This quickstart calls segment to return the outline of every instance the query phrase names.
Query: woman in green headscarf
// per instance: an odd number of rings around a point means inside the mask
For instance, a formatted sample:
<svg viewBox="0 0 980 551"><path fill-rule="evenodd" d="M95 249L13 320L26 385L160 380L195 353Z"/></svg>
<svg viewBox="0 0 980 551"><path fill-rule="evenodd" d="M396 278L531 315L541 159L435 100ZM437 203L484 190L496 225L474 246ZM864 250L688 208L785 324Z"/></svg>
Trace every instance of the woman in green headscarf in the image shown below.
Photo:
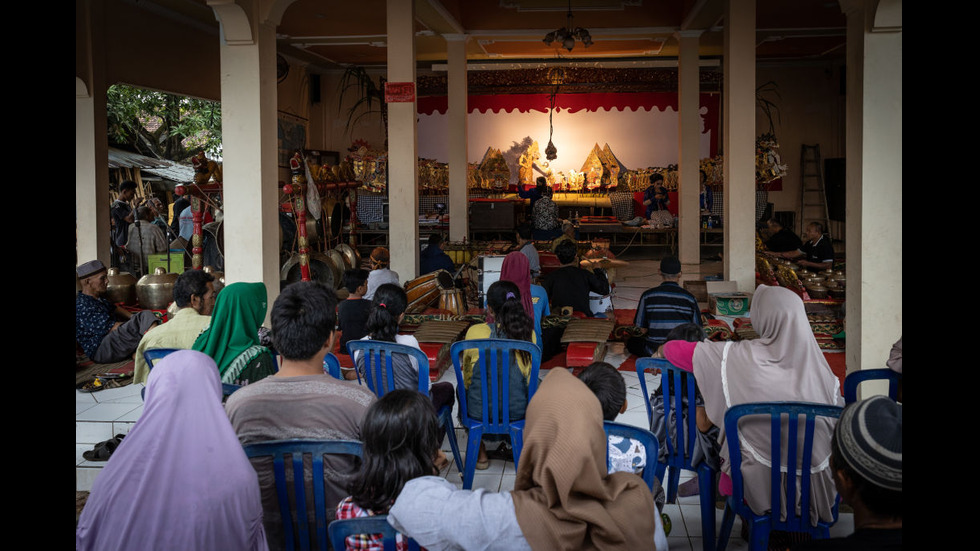
<svg viewBox="0 0 980 551"><path fill-rule="evenodd" d="M258 331L267 313L267 293L264 283L248 283L240 282L228 285L218 294L209 327L202 332L193 345L193 350L201 351L215 360L223 383L246 384L255 382L276 372L275 360L267 348L260 345Z"/></svg>

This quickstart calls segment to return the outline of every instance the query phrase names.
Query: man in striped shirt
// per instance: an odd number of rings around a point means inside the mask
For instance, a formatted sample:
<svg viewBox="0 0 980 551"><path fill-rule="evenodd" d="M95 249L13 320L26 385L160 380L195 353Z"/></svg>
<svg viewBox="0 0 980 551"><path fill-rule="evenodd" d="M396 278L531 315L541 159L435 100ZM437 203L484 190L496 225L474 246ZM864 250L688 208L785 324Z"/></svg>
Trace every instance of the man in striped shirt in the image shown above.
<svg viewBox="0 0 980 551"><path fill-rule="evenodd" d="M660 272L664 282L657 287L645 291L638 301L634 324L638 327L647 329L647 335L630 338L626 346L631 353L641 357L651 356L665 341L668 333L676 326L687 323L694 323L702 327L700 309L694 296L678 284L681 274L681 264L675 256L667 256L661 262Z"/></svg>

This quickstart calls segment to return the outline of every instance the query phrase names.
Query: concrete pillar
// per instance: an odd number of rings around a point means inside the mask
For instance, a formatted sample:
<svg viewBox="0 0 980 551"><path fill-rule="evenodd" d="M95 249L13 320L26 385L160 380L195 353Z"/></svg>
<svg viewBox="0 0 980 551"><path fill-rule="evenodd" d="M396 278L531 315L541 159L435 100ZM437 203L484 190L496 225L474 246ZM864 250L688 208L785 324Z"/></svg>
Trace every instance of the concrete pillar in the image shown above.
<svg viewBox="0 0 980 551"><path fill-rule="evenodd" d="M846 360L848 372L884 367L892 344L902 336L902 236L902 0L873 2L841 0L841 7L847 15L846 182L846 246L848 283L846 301L847 339ZM862 385L862 397L886 393L887 385Z"/></svg>
<svg viewBox="0 0 980 551"><path fill-rule="evenodd" d="M418 276L419 262L417 168L417 122L416 101L388 103L388 155L389 237L391 257L391 269L398 273L403 283ZM414 88L416 77L416 62L414 32L414 0L387 0L387 55L388 83L411 82ZM451 209L451 218L456 218L457 212Z"/></svg>
<svg viewBox="0 0 980 551"><path fill-rule="evenodd" d="M724 279L735 281L740 291L752 291L755 286L754 240L755 234L755 60L755 0L728 0L726 7L724 30L723 91L724 108Z"/></svg>
<svg viewBox="0 0 980 551"><path fill-rule="evenodd" d="M222 0L209 0L221 25L220 42L222 124L224 221L225 227L225 274L228 282L262 282L267 286L269 307L279 293L279 236L277 204L277 99L275 22L263 16L259 2L244 0L235 3Z"/></svg>
<svg viewBox="0 0 980 551"><path fill-rule="evenodd" d="M700 132L701 126L699 98L699 38L702 30L678 31L675 36L679 44L678 75L679 143L679 227L678 231L679 257L682 265L696 269L700 263L700 211L699 202L700 180Z"/></svg>
<svg viewBox="0 0 980 551"><path fill-rule="evenodd" d="M449 179L450 241L460 241L468 236L467 158L467 121L468 111L467 98L468 94L466 46L468 38L466 34L444 34L447 44L448 65L447 84L448 91Z"/></svg>
<svg viewBox="0 0 980 551"><path fill-rule="evenodd" d="M105 62L103 39L103 16L104 4L100 2L85 2L85 7L76 10L76 14L85 17L84 25L86 46L85 56L86 72L83 79L76 76L76 204L75 208L76 230L76 265L94 259L100 259L106 266L110 266L110 218L109 181L107 141Z"/></svg>
<svg viewBox="0 0 980 551"><path fill-rule="evenodd" d="M76 265L94 259L100 259L106 266L110 266L110 211L106 120L106 98L104 86L98 87L100 91L97 95L90 93L83 82L76 77L76 203L75 207L76 225Z"/></svg>

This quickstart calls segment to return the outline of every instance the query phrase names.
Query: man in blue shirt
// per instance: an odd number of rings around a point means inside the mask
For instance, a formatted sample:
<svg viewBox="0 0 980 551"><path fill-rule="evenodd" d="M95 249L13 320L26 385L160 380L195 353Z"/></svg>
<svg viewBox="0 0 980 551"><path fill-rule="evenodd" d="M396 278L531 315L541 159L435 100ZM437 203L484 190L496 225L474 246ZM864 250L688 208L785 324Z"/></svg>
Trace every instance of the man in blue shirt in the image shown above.
<svg viewBox="0 0 980 551"><path fill-rule="evenodd" d="M639 357L651 356L666 340L667 334L676 326L687 323L694 323L700 327L702 323L700 309L694 296L678 284L681 274L681 264L675 256L667 256L661 262L660 271L664 281L660 286L648 290L642 294L638 302L634 323L636 327L647 329L647 335L630 338L626 345L628 350Z"/></svg>
<svg viewBox="0 0 980 551"><path fill-rule="evenodd" d="M452 260L443 250L443 238L438 233L434 233L429 236L427 247L421 251L420 258L420 275L429 273L440 269L448 271L452 274L456 269Z"/></svg>
<svg viewBox="0 0 980 551"><path fill-rule="evenodd" d="M131 358L144 334L160 322L152 311L146 310L131 314L127 311L114 305L103 297L107 290L107 269L101 261L93 260L78 266L76 271L81 287L76 297L76 340L89 358L98 363L112 363Z"/></svg>

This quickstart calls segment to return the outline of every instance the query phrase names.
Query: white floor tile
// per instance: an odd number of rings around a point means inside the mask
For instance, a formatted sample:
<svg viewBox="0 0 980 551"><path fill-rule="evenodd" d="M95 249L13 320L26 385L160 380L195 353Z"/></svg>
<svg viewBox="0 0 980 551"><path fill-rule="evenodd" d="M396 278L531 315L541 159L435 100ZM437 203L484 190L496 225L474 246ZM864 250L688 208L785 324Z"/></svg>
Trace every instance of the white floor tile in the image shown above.
<svg viewBox="0 0 980 551"><path fill-rule="evenodd" d="M672 531L670 536L667 537L667 542L669 551L701 551L701 547L693 547L688 537L672 535L676 532ZM674 529L676 531L676 525Z"/></svg>
<svg viewBox="0 0 980 551"><path fill-rule="evenodd" d="M94 482L96 478L102 470L101 468L77 467L76 470L76 491L91 491Z"/></svg>
<svg viewBox="0 0 980 551"><path fill-rule="evenodd" d="M114 421L133 411L137 407L133 404L125 403L118 404L114 403L101 403L96 406L88 409L80 414L76 416L76 421L94 421L109 422ZM142 406L139 406L140 412L142 411Z"/></svg>
<svg viewBox="0 0 980 551"><path fill-rule="evenodd" d="M498 492L501 484L502 474L488 474L483 471L475 473L472 488L473 489L483 488L489 491Z"/></svg>
<svg viewBox="0 0 980 551"><path fill-rule="evenodd" d="M516 474L508 474L506 473L502 475L499 491L504 492L513 491L516 479Z"/></svg>
<svg viewBox="0 0 980 551"><path fill-rule="evenodd" d="M76 443L91 445L108 439L114 437L112 423L106 422L92 422L76 421Z"/></svg>

